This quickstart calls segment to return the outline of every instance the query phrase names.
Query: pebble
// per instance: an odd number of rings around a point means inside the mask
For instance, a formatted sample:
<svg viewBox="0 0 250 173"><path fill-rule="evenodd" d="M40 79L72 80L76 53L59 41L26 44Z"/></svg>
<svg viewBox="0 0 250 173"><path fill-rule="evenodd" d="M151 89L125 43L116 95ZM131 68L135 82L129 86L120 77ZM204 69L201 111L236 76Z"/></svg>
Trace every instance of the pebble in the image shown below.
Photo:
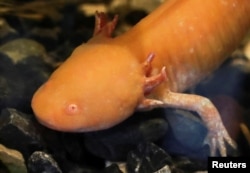
<svg viewBox="0 0 250 173"><path fill-rule="evenodd" d="M11 39L17 38L18 37L18 33L14 28L9 25L7 21L3 18L0 18L0 44L2 44Z"/></svg>
<svg viewBox="0 0 250 173"><path fill-rule="evenodd" d="M100 171L100 173L124 173L118 168L120 167L116 164L113 164L109 166L104 169L105 170Z"/></svg>
<svg viewBox="0 0 250 173"><path fill-rule="evenodd" d="M207 134L207 130L203 123L197 114L188 111L171 109L167 109L165 110L166 114L165 116L167 120L168 120L170 129L168 133L165 137L162 144L162 147L168 152L175 155L184 155L188 156L192 158L197 158L204 159L209 153L208 147L207 147L203 145L204 141L205 138Z"/></svg>
<svg viewBox="0 0 250 173"><path fill-rule="evenodd" d="M44 57L45 59L46 55L46 51L44 47L44 46L33 40L24 38L19 38L21 39L15 39L4 44L5 45L0 46L0 52L9 56L14 63L14 64L30 56Z"/></svg>
<svg viewBox="0 0 250 173"><path fill-rule="evenodd" d="M161 3L163 3L164 0L152 0L154 1L150 0L132 0L129 2L129 6L130 5L132 9L142 9L148 12L150 12L157 8Z"/></svg>
<svg viewBox="0 0 250 173"><path fill-rule="evenodd" d="M143 112L132 116L127 120L120 124L110 129L102 131L97 132L85 133L85 145L89 151L95 155L108 160L113 161L121 161L126 159L128 152L132 149L137 146L137 144L143 141L156 141L162 138L166 133L168 129L168 125L162 114L161 110L156 110L149 112Z"/></svg>
<svg viewBox="0 0 250 173"><path fill-rule="evenodd" d="M62 173L62 172L57 163L53 158L52 156L44 152L40 151L36 151L29 157L27 166L29 171L29 173Z"/></svg>
<svg viewBox="0 0 250 173"><path fill-rule="evenodd" d="M59 37L60 29L56 27L52 28L44 28L36 27L38 28L34 28L28 33L27 37L38 42L39 43L45 46L45 48L47 51L51 51L57 48L57 46L59 43Z"/></svg>
<svg viewBox="0 0 250 173"><path fill-rule="evenodd" d="M244 155L246 157L250 157L250 130L248 126L244 123L243 122L240 126L242 135L242 139L241 143L239 143L240 145L240 149L245 153L241 155Z"/></svg>
<svg viewBox="0 0 250 173"><path fill-rule="evenodd" d="M7 168L9 172L10 173L27 173L27 170L24 159L21 153L16 150L10 149L0 144L0 160ZM1 170L0 171L2 173Z"/></svg>
<svg viewBox="0 0 250 173"><path fill-rule="evenodd" d="M9 42L1 46L0 55L1 64L0 65L0 84L1 82L0 89L1 87L0 94L0 108L4 108L9 107L15 108L25 112L32 113L30 106L31 98L39 86L47 80L53 69L52 65L46 63L44 59L42 53L40 57L35 56L31 50L31 52L27 51L21 55L16 57L11 57L9 56L18 54L18 51L14 49L14 47L10 48L12 44L25 44L26 41L20 40L15 43L11 43L9 46ZM35 41L27 41L31 43L35 43ZM13 59L20 59L17 61L13 61ZM11 54L11 51L16 52Z"/></svg>
<svg viewBox="0 0 250 173"><path fill-rule="evenodd" d="M167 165L172 165L173 163L171 157L163 150L152 143L142 143L138 145L137 149L134 150L129 153L127 159L127 171L130 173L152 173L157 171L161 169Z"/></svg>
<svg viewBox="0 0 250 173"><path fill-rule="evenodd" d="M20 112L15 109L9 108L2 110L0 116L0 143L10 148L17 150L22 153L23 156L26 161L27 159L31 153L37 150L39 150L43 148L43 143L41 139L41 137L36 128L37 124L36 126L33 121L31 116Z"/></svg>
<svg viewBox="0 0 250 173"><path fill-rule="evenodd" d="M173 157L168 154L168 153L158 146L153 143L148 142L144 142L139 144L136 149L132 150L128 155L127 160L127 172L130 173L165 173L170 172L179 173L194 172L200 170L205 170L207 162L202 161L198 160L190 160L189 158L185 157Z"/></svg>

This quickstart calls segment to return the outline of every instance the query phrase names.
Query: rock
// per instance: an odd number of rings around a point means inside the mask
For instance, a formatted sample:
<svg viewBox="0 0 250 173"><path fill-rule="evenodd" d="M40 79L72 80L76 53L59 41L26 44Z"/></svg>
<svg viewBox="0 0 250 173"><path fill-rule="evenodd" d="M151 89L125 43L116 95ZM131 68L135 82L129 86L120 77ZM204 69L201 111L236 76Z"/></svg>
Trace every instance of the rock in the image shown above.
<svg viewBox="0 0 250 173"><path fill-rule="evenodd" d="M163 141L162 146L168 153L178 155L185 155L191 157L203 159L206 158L209 153L209 151L207 147L206 149L203 145L204 140L207 134L207 130L202 121L197 117L198 115L192 113L187 111L182 110L178 110L166 109L166 119L168 120L170 129L168 133L165 137Z"/></svg>
<svg viewBox="0 0 250 173"><path fill-rule="evenodd" d="M239 143L238 144L243 156L248 157L250 157L250 131L248 127L250 127L245 124L246 123L241 123L240 126L241 131L242 135L240 139L241 139Z"/></svg>
<svg viewBox="0 0 250 173"><path fill-rule="evenodd" d="M8 169L9 173L27 173L27 170L24 159L21 153L15 150L10 149L0 144L0 160ZM1 169L0 171L1 173Z"/></svg>
<svg viewBox="0 0 250 173"><path fill-rule="evenodd" d="M58 137L60 137L57 146L60 145L61 147L61 149L51 148L51 150L57 152L61 153L59 156L63 155L62 154L62 152L66 152L64 153L67 159L74 163L76 163L82 166L85 165L85 166L94 167L98 169L102 169L103 168L105 164L104 160L99 157L93 155L89 153L84 146L84 134L78 133L80 134L68 133L63 133ZM52 140L46 140L49 142ZM62 167L61 167L62 169L64 168Z"/></svg>
<svg viewBox="0 0 250 173"><path fill-rule="evenodd" d="M31 100L35 91L48 79L54 69L54 68L39 57L37 57L32 56L26 58L21 61L18 62L15 66L15 68L19 75L19 78L16 80L12 80L15 78L9 78L9 82L12 90L14 91L15 95L13 94L11 95L10 100L7 105L8 107L12 107L16 108L21 111L31 114L32 112L30 105L31 105ZM12 104L16 102L16 105Z"/></svg>
<svg viewBox="0 0 250 173"><path fill-rule="evenodd" d="M12 60L11 61L10 57L5 54L1 52L0 53L0 62L1 60L0 67L0 75L5 77L7 76L14 77L12 76L16 75L16 69L14 68L14 64Z"/></svg>
<svg viewBox="0 0 250 173"><path fill-rule="evenodd" d="M206 171L207 169L207 158L203 160L197 159L191 159L187 157L177 156L178 157L173 157L173 165L171 166L172 170L172 172L179 173L192 173L200 171Z"/></svg>
<svg viewBox="0 0 250 173"><path fill-rule="evenodd" d="M10 58L6 55L2 53L0 53L0 62L1 60L0 67L0 108L2 109L7 107L9 106L10 108L12 103L13 107L16 107L14 106L17 102L17 99L14 99L19 96L20 96L23 91L23 89L22 85L17 85L19 84L18 82L20 79L19 73L17 71L14 64ZM16 88L14 87L12 86L16 86ZM10 102L10 106L9 104Z"/></svg>
<svg viewBox="0 0 250 173"><path fill-rule="evenodd" d="M44 47L44 46L33 40L24 38L19 38L21 39L16 39L8 42L1 46L0 48L0 52L5 54L9 56L12 60L15 64L16 63L28 57L32 56L43 57L45 58L46 56L46 51Z"/></svg>
<svg viewBox="0 0 250 173"><path fill-rule="evenodd" d="M39 132L40 132L43 139L43 144L44 142L45 146L42 150L34 150L36 151L40 151L48 153L46 154L51 154L53 155L53 159L57 162L62 172L67 172L78 173L76 172L82 173L80 172L97 173L94 171L99 170L103 170L105 166L105 160L101 159L98 157L94 156L88 152L84 146L83 142L84 138L83 139L83 134L79 133L67 133L55 131L42 126L39 127Z"/></svg>
<svg viewBox="0 0 250 173"><path fill-rule="evenodd" d="M58 44L59 44L59 38L60 29L55 27L56 28L45 28L35 27L27 34L29 34L28 37L33 40L35 40L45 46L46 50L49 51L56 49Z"/></svg>
<svg viewBox="0 0 250 173"><path fill-rule="evenodd" d="M29 173L40 173L44 172L49 173L62 173L62 172L57 163L53 158L52 156L44 152L40 151L36 151L29 157L27 166L29 171Z"/></svg>
<svg viewBox="0 0 250 173"><path fill-rule="evenodd" d="M124 173L119 169L118 165L114 164L113 164L109 166L104 169L103 171L97 173Z"/></svg>
<svg viewBox="0 0 250 173"><path fill-rule="evenodd" d="M86 133L85 136L85 145L88 150L95 155L99 157L104 158L111 161L120 161L125 160L128 152L137 146L137 144L143 141L156 141L163 137L166 133L168 129L168 125L163 115L160 114L163 113L159 110L155 110L150 112L144 112L133 115L129 119L114 127L106 130L96 132Z"/></svg>
<svg viewBox="0 0 250 173"><path fill-rule="evenodd" d="M18 32L8 24L4 18L0 18L0 44L2 44L11 39L17 38L18 36Z"/></svg>
<svg viewBox="0 0 250 173"><path fill-rule="evenodd" d="M0 61L1 59L0 70L0 108L4 108L9 107L15 108L27 113L31 113L30 105L32 96L39 86L46 81L53 70L53 68L41 57L32 56L21 59L14 64L11 57L7 56L8 55L0 52Z"/></svg>
<svg viewBox="0 0 250 173"><path fill-rule="evenodd" d="M153 0L155 1L147 0L131 0L131 2L129 3L132 9L142 9L148 11L146 12L151 12L159 6L160 6L160 5L162 2L162 0Z"/></svg>
<svg viewBox="0 0 250 173"><path fill-rule="evenodd" d="M7 104L8 100L12 94L13 92L13 91L10 86L9 80L7 76L11 76L11 78L16 75L16 70L15 70L13 62L9 59L9 57L5 55L0 53L0 62L1 60L0 67L0 109L5 108Z"/></svg>
<svg viewBox="0 0 250 173"><path fill-rule="evenodd" d="M109 2L108 9L108 11L110 11L116 14L119 13L119 15L123 15L124 13L128 12L129 6L129 2L127 0L123 0L115 1L117 0L112 0L110 4Z"/></svg>
<svg viewBox="0 0 250 173"><path fill-rule="evenodd" d="M33 120L32 119L29 115L19 112L18 111L14 109L9 108L7 109L2 110L0 117L0 143L1 143L10 148L20 151L25 159L26 160L34 151L39 150L43 148L43 143L41 139L40 134L38 133Z"/></svg>
<svg viewBox="0 0 250 173"><path fill-rule="evenodd" d="M155 173L171 173L171 170L169 166L167 165L165 166L159 170L154 172Z"/></svg>
<svg viewBox="0 0 250 173"><path fill-rule="evenodd" d="M7 167L1 162L0 163L0 172L3 173L10 173Z"/></svg>
<svg viewBox="0 0 250 173"><path fill-rule="evenodd" d="M141 143L136 150L131 151L128 155L127 162L127 169L128 173L152 173L157 171L161 169L167 165L171 165L173 164L172 159L166 152L152 143Z"/></svg>
<svg viewBox="0 0 250 173"><path fill-rule="evenodd" d="M97 4L85 3L87 4L83 4L81 7L81 9L86 16L90 16L95 14L96 11L101 12L107 13L107 6L104 4L103 3Z"/></svg>
<svg viewBox="0 0 250 173"><path fill-rule="evenodd" d="M130 173L170 173L174 172L175 173L179 173L194 172L200 170L205 170L207 167L207 161L193 160L193 161L189 159L186 157L178 157L178 156L173 158L167 153L162 149L156 145L152 143L142 143L138 145L137 149L134 150L129 153L127 160L127 172Z"/></svg>

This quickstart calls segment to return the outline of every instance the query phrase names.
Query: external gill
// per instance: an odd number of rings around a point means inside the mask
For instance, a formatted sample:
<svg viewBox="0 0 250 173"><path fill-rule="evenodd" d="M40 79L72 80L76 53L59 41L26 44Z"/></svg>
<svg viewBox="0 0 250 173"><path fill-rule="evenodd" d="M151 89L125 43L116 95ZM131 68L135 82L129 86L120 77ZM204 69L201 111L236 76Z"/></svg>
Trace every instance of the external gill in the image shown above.
<svg viewBox="0 0 250 173"><path fill-rule="evenodd" d="M111 37L112 34L114 30L118 20L118 15L115 15L112 21L109 21L109 20L106 14L102 12L98 12L97 10L95 17L95 26L93 36L99 35L99 34L103 35L107 37Z"/></svg>

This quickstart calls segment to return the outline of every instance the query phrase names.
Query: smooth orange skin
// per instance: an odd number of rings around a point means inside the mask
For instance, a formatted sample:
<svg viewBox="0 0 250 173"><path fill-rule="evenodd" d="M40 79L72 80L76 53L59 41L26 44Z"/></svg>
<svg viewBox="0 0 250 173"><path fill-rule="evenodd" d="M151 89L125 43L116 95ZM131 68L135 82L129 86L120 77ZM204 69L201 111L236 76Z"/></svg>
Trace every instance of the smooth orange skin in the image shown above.
<svg viewBox="0 0 250 173"><path fill-rule="evenodd" d="M208 0L204 1L198 0L168 0L140 22L128 32L116 38L120 42L129 46L135 53L137 58L143 63L149 52L154 52L156 57L153 62L154 72L159 72L163 66L166 66L166 73L168 77L168 81L156 91L160 93L155 97L158 98L168 90L175 92L182 92L188 88L196 84L202 79L208 75L221 65L231 52L235 50L243 38L249 30L250 26L250 4L249 0Z"/></svg>
<svg viewBox="0 0 250 173"><path fill-rule="evenodd" d="M50 78L34 95L32 102L32 107L36 116L41 123L53 129L62 131L79 132L105 129L113 126L130 116L138 105L144 99L144 75L142 64L150 52L154 52L156 56L152 64L153 68L152 74L157 74L165 65L168 80L158 87L149 96L160 100L167 91L181 92L198 82L217 68L238 45L250 27L250 0L168 0L129 31L115 38L94 37L87 43L76 48L70 57L54 72ZM71 108L72 104L77 107Z"/></svg>
<svg viewBox="0 0 250 173"><path fill-rule="evenodd" d="M82 45L75 49L72 55L54 72L50 78L34 95L32 101L32 107L39 121L46 126L56 130L64 131L77 132L98 130L110 127L122 121L132 114L137 105L143 99L143 74L141 66L136 59L134 59L128 51L118 46L107 43L98 45L100 44L89 45L91 44ZM78 108L73 111L69 109L69 104L76 104ZM126 55L125 59L120 55Z"/></svg>

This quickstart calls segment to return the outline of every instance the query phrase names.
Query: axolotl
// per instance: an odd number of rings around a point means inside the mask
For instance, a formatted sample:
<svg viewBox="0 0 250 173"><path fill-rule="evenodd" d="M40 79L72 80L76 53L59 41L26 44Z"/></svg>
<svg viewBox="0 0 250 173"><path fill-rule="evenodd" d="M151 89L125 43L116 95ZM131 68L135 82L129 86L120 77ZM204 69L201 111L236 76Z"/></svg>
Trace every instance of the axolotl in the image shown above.
<svg viewBox="0 0 250 173"><path fill-rule="evenodd" d="M167 0L155 10L126 32L116 37L112 37L112 33L118 20L116 15L110 22L104 13L96 13L96 23L93 36L89 41L78 46L67 60L55 70L47 82L36 91L32 99L32 107L35 115L40 123L52 129L67 132L86 132L106 129L116 125L126 119L138 110L148 110L159 107L169 107L196 111L199 115L208 129L208 133L204 142L210 146L210 154L215 155L218 150L222 156L227 156L226 143L236 148L236 143L229 135L223 124L218 111L209 99L198 95L182 93L187 89L196 84L219 67L232 51L234 51L250 28L250 0Z"/></svg>

